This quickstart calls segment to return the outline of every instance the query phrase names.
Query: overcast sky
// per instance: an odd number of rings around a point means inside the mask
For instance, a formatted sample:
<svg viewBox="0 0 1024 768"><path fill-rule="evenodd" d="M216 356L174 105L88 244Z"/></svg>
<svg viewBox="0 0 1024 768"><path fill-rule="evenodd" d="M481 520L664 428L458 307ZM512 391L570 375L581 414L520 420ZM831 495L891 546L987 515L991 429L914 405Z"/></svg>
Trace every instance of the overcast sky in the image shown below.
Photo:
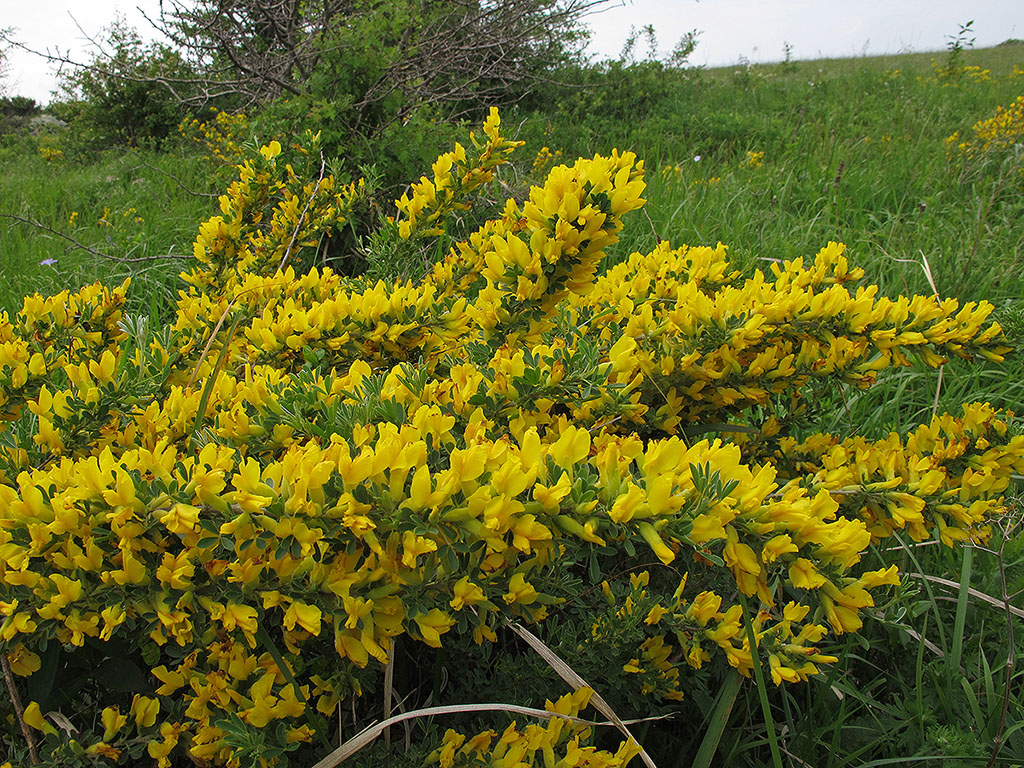
<svg viewBox="0 0 1024 768"><path fill-rule="evenodd" d="M593 16L592 52L602 57L617 57L632 26L654 25L662 51L668 53L687 30L700 29L699 46L690 62L710 67L737 63L742 56L753 62L782 60L785 43L791 44L793 58L839 57L944 49L947 36L955 34L960 25L972 19L978 46L991 46L1011 37L1024 38L1024 1L1012 0L778 0L610 0L607 9ZM160 0L0 0L0 28L15 28L15 39L39 50L59 48L84 57L86 35L95 36L120 12L142 32L149 28L136 8L155 14ZM48 102L55 83L52 66L42 59L17 50L11 51L8 77L0 86L9 94L27 95L42 103Z"/></svg>

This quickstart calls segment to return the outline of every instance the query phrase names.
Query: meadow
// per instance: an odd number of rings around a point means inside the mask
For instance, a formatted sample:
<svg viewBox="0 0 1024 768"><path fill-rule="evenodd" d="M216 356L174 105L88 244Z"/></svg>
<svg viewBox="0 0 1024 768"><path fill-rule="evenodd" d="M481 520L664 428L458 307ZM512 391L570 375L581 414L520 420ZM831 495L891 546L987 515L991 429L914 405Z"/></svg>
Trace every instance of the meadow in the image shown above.
<svg viewBox="0 0 1024 768"><path fill-rule="evenodd" d="M601 273L667 241L674 246L727 245L730 262L747 273L814 256L830 242L844 243L847 257L884 296L923 295L968 302L990 301L1010 347L1024 346L1024 119L1006 141L984 143L974 129L1024 94L1024 45L962 51L951 67L946 53L673 71L645 62L608 72L602 82L566 87L540 105L531 100L501 114L503 134L527 142L520 152L537 162L496 168L497 199L507 194L522 200L552 166L616 149L634 151L646 164L645 207L629 213L629 225L602 256ZM1016 469L988 543L944 547L937 535L917 542L900 530L865 549L865 562L879 569L898 565L902 583L863 616L862 630L823 639L818 646L839 661L807 680L781 686L739 678L719 657L712 672L682 685L686 710L627 691L601 691L623 719L640 719L632 731L659 765L776 765L844 768L898 765L975 766L1024 765L1024 692L1020 673L1024 578L1024 479ZM200 222L214 215L231 173L190 140L84 156L55 135L13 139L0 146L0 309L14 316L26 294L52 295L99 280L112 287L132 278L124 310L155 328L171 322ZM1000 363L955 358L940 366L909 365L885 371L870 389L844 385L814 393L814 413L794 428L797 438L828 431L875 441L894 431L905 435L937 413L961 414L961 404L978 400L1009 411L1024 409L1024 361L1016 350ZM469 702L470 695L536 707L563 694L566 685L541 657L521 648L507 631L485 655L490 673L467 670L457 651L404 656L390 669L412 697L408 707ZM437 747L449 722L437 717L405 726L361 752L362 765L416 764ZM585 648L590 627L557 611L545 622L546 640L564 659L576 652L584 678L598 683L604 659ZM362 254L370 276L421 278L430 265L353 230L350 246ZM388 704L353 711L347 732L391 711ZM296 137L257 134L266 126L254 121L250 150ZM613 579L582 555L579 569ZM379 199L395 200L407 190L383 188ZM380 682L358 677L378 700ZM597 743L614 752L615 731ZM428 172L427 166L407 169L410 180ZM635 583L620 595L641 601ZM1021 435L1021 421L1009 421L1009 435ZM463 720L478 730L495 720ZM205 389L196 428L211 392ZM566 576L565 592L580 586ZM637 639L623 629L623 644Z"/></svg>

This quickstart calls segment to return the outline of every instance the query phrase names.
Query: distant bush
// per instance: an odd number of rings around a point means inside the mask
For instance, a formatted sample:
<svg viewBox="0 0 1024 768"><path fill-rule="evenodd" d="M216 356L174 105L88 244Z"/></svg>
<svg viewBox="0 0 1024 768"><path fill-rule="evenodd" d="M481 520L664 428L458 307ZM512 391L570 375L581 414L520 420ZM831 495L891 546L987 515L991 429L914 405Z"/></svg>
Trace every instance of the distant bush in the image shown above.
<svg viewBox="0 0 1024 768"><path fill-rule="evenodd" d="M38 114L41 109L34 99L23 96L16 96L12 97L0 97L0 115L22 117Z"/></svg>

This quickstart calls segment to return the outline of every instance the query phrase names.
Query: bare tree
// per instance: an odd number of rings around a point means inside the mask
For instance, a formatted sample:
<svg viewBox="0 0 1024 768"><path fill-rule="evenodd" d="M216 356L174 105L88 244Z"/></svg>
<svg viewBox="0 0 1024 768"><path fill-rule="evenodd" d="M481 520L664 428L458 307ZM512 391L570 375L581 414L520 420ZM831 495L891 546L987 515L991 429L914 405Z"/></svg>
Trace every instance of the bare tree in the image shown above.
<svg viewBox="0 0 1024 768"><path fill-rule="evenodd" d="M6 80L9 67L9 62L6 48L0 45L0 98L6 94ZM6 29L0 29L0 41L4 40L11 31Z"/></svg>

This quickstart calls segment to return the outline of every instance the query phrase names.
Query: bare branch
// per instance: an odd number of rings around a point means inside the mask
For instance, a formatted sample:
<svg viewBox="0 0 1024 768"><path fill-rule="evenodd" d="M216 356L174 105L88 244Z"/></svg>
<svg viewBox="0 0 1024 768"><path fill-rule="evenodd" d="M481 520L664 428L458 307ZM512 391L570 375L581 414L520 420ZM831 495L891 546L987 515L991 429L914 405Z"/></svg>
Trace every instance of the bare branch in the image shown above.
<svg viewBox="0 0 1024 768"><path fill-rule="evenodd" d="M69 235L31 218L26 218L12 214L0 213L0 217L9 219L32 226L55 235L68 241L74 246L95 256L111 261L122 263L135 263L168 259L179 259L186 260L194 258L188 255L171 253L159 255L142 257L117 257L92 248L88 246Z"/></svg>

